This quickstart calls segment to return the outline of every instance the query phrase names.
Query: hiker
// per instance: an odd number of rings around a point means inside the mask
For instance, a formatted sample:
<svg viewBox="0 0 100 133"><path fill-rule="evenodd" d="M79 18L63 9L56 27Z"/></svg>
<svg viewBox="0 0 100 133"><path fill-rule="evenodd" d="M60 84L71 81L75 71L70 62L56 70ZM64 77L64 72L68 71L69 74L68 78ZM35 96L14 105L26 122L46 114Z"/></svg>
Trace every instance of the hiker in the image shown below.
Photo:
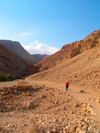
<svg viewBox="0 0 100 133"><path fill-rule="evenodd" d="M25 77L22 77L22 80L25 80Z"/></svg>
<svg viewBox="0 0 100 133"><path fill-rule="evenodd" d="M66 85L66 91L68 91L69 83L67 80Z"/></svg>

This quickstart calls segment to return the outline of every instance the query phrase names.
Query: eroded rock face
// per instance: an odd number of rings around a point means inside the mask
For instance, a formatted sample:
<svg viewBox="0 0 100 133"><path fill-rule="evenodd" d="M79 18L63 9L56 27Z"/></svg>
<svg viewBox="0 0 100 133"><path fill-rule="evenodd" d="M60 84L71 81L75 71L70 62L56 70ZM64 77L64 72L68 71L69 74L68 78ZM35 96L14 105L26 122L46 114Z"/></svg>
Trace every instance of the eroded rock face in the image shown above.
<svg viewBox="0 0 100 133"><path fill-rule="evenodd" d="M61 50L60 50L54 54L48 57L47 57L43 60L36 64L36 66L40 68L40 71L50 68L59 64L79 54L96 46L100 47L100 29L97 31L95 31L93 32L84 39L79 41L74 42L63 46Z"/></svg>

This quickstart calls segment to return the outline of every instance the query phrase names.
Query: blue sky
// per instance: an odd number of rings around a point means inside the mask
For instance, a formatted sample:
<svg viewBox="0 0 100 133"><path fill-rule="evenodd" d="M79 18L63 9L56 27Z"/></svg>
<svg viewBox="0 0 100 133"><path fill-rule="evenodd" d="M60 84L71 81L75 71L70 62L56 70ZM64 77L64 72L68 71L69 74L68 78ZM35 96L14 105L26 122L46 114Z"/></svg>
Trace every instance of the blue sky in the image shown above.
<svg viewBox="0 0 100 133"><path fill-rule="evenodd" d="M35 53L46 54L52 54L56 52L60 49L61 49L63 45L76 41L82 40L83 39L88 35L95 30L98 30L100 27L100 0L0 0L0 39L3 39L16 41L20 42L23 47L31 54L37 54Z"/></svg>

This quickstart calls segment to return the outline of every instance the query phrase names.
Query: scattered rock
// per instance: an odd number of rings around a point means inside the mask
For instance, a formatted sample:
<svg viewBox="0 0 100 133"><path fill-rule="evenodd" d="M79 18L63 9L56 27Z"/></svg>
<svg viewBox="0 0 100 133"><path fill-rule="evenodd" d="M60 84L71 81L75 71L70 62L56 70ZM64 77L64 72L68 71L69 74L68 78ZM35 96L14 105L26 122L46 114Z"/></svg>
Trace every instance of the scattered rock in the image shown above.
<svg viewBox="0 0 100 133"><path fill-rule="evenodd" d="M81 93L85 91L81 90L80 90Z"/></svg>
<svg viewBox="0 0 100 133"><path fill-rule="evenodd" d="M71 132L75 132L77 128L78 127L74 125L71 130Z"/></svg>
<svg viewBox="0 0 100 133"><path fill-rule="evenodd" d="M99 98L95 100L97 101L95 102L100 103L100 99Z"/></svg>
<svg viewBox="0 0 100 133"><path fill-rule="evenodd" d="M79 107L79 104L74 104L74 107Z"/></svg>
<svg viewBox="0 0 100 133"><path fill-rule="evenodd" d="M87 108L87 104L83 103L85 104L82 104L83 109L84 108Z"/></svg>

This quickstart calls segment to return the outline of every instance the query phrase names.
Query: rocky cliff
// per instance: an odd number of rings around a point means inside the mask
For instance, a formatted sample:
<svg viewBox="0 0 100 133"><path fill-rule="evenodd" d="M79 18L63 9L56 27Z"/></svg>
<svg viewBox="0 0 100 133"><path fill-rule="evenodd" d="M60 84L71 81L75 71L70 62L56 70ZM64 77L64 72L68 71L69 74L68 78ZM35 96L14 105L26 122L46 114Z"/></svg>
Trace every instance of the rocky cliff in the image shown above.
<svg viewBox="0 0 100 133"><path fill-rule="evenodd" d="M100 29L97 31L95 31L93 32L84 39L79 41L74 42L69 44L64 45L61 50L60 50L54 54L48 57L47 57L43 60L36 64L35 64L40 70L41 71L55 66L75 56L83 52L92 48L96 46L99 46L100 44Z"/></svg>

